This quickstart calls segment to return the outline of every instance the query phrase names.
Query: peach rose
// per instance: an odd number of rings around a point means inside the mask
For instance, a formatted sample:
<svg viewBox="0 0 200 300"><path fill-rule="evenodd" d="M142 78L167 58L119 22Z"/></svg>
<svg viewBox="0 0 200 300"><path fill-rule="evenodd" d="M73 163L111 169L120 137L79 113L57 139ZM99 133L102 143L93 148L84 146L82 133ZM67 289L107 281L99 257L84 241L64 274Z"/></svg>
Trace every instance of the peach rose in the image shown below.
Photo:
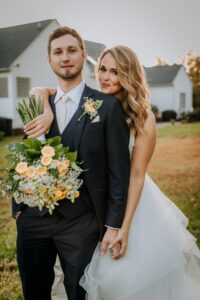
<svg viewBox="0 0 200 300"><path fill-rule="evenodd" d="M41 161L42 165L46 166L50 165L52 161L52 157L50 156L44 155L43 157L42 155Z"/></svg>
<svg viewBox="0 0 200 300"><path fill-rule="evenodd" d="M62 191L57 190L56 189L53 193L56 199L56 200L60 200L62 197Z"/></svg>
<svg viewBox="0 0 200 300"><path fill-rule="evenodd" d="M85 106L84 104L86 112L95 112L96 111L94 105L94 103L88 102L86 104L85 102Z"/></svg>
<svg viewBox="0 0 200 300"><path fill-rule="evenodd" d="M53 157L55 155L55 151L53 147L49 146L44 146L41 151L42 155L45 156L49 156Z"/></svg>
<svg viewBox="0 0 200 300"><path fill-rule="evenodd" d="M26 177L26 173L22 173L21 172L20 177L25 178Z"/></svg>
<svg viewBox="0 0 200 300"><path fill-rule="evenodd" d="M26 162L21 162L19 163L18 163L15 169L19 174L25 173L28 167Z"/></svg>
<svg viewBox="0 0 200 300"><path fill-rule="evenodd" d="M36 175L36 168L32 166L31 166L27 168L26 173L27 177L32 178L34 178Z"/></svg>
<svg viewBox="0 0 200 300"><path fill-rule="evenodd" d="M37 170L37 175L42 176L46 174L47 174L47 168L45 167L38 167Z"/></svg>
<svg viewBox="0 0 200 300"><path fill-rule="evenodd" d="M66 159L68 160L64 160L63 163L65 166L69 167L70 163L70 160Z"/></svg>

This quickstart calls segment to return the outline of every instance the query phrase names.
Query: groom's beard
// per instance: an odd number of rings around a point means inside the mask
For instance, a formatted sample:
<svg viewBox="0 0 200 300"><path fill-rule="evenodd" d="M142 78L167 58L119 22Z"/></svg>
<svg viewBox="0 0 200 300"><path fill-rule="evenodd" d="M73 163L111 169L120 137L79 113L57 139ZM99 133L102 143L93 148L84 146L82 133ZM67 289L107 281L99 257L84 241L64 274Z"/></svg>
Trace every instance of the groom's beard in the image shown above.
<svg viewBox="0 0 200 300"><path fill-rule="evenodd" d="M70 70L66 70L63 74L63 72L55 71L54 69L54 73L59 77L64 80L73 80L80 76L80 75L82 72L82 67L81 69L76 71L77 72L71 72Z"/></svg>

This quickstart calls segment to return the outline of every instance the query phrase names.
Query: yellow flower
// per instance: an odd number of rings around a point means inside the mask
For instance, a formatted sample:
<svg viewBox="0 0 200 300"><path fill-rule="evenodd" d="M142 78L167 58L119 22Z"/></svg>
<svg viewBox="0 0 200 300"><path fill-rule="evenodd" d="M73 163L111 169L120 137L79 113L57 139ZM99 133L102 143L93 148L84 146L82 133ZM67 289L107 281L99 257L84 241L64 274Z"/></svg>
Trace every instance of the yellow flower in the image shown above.
<svg viewBox="0 0 200 300"><path fill-rule="evenodd" d="M95 112L96 110L93 102L88 101L88 102L85 103L84 108L85 106L85 111L91 113L91 112Z"/></svg>
<svg viewBox="0 0 200 300"><path fill-rule="evenodd" d="M26 173L22 173L21 172L20 177L26 177Z"/></svg>
<svg viewBox="0 0 200 300"><path fill-rule="evenodd" d="M54 190L53 193L56 199L57 200L61 200L62 196L62 191L58 190Z"/></svg>
<svg viewBox="0 0 200 300"><path fill-rule="evenodd" d="M64 163L63 164L67 166L68 168L70 164L70 160L66 160L62 162Z"/></svg>
<svg viewBox="0 0 200 300"><path fill-rule="evenodd" d="M67 170L62 170L61 172L60 170L58 176L59 178L65 176L67 172Z"/></svg>
<svg viewBox="0 0 200 300"><path fill-rule="evenodd" d="M47 174L47 168L45 167L38 167L37 170L37 175L42 176L46 174Z"/></svg>
<svg viewBox="0 0 200 300"><path fill-rule="evenodd" d="M31 166L27 168L26 173L27 177L32 178L34 178L36 175L36 168L32 166Z"/></svg>
<svg viewBox="0 0 200 300"><path fill-rule="evenodd" d="M79 191L75 191L77 192L74 192L74 197L77 198L80 196L80 192Z"/></svg>
<svg viewBox="0 0 200 300"><path fill-rule="evenodd" d="M65 198L66 198L67 194L68 194L68 190L67 189L64 191L62 191L62 197Z"/></svg>
<svg viewBox="0 0 200 300"><path fill-rule="evenodd" d="M23 191L25 194L29 195L33 195L33 191L31 189L27 189Z"/></svg>
<svg viewBox="0 0 200 300"><path fill-rule="evenodd" d="M41 151L42 155L45 156L49 156L53 157L55 155L55 151L53 147L49 146L44 146Z"/></svg>
<svg viewBox="0 0 200 300"><path fill-rule="evenodd" d="M39 192L44 194L45 192L46 194L47 188L45 187L41 187L39 190Z"/></svg>
<svg viewBox="0 0 200 300"><path fill-rule="evenodd" d="M42 165L46 166L50 165L52 161L52 157L50 156L44 155L43 157L42 155L41 161Z"/></svg>
<svg viewBox="0 0 200 300"><path fill-rule="evenodd" d="M26 162L20 162L22 163L18 163L15 169L19 174L25 173L28 167Z"/></svg>
<svg viewBox="0 0 200 300"><path fill-rule="evenodd" d="M68 171L68 163L64 163L61 162L57 163L58 172L59 172L58 176L61 177L65 175Z"/></svg>

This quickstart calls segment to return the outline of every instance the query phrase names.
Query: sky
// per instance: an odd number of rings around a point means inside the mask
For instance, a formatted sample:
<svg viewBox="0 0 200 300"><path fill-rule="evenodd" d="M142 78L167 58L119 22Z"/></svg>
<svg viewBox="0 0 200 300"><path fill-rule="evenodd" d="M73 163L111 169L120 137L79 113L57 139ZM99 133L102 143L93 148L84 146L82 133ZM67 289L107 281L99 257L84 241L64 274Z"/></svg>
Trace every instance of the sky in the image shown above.
<svg viewBox="0 0 200 300"><path fill-rule="evenodd" d="M61 25L65 25L76 28L84 39L102 43L109 47L119 44L123 44L133 49L138 55L142 63L146 66L154 65L156 60L156 56L160 56L170 63L174 63L179 55L183 55L191 50L198 55L200 55L200 19L199 15L200 9L200 0L0 0L0 28L39 21L47 19L56 19Z"/></svg>

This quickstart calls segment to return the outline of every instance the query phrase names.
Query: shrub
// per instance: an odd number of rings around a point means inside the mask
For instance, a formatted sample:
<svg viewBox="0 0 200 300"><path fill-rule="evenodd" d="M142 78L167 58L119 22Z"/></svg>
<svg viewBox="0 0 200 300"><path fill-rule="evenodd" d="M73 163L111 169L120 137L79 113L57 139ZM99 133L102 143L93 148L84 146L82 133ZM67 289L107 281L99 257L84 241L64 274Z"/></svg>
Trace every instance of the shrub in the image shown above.
<svg viewBox="0 0 200 300"><path fill-rule="evenodd" d="M153 105L152 103L151 108L152 110L154 114L160 113L159 112L159 110L157 105Z"/></svg>
<svg viewBox="0 0 200 300"><path fill-rule="evenodd" d="M4 140L3 139L5 135L5 133L4 132L0 131L0 140Z"/></svg>
<svg viewBox="0 0 200 300"><path fill-rule="evenodd" d="M152 112L153 112L157 122L160 121L161 121L161 112L160 114L159 109L157 105L153 105L152 103L151 108Z"/></svg>
<svg viewBox="0 0 200 300"><path fill-rule="evenodd" d="M200 109L197 109L192 112L189 112L187 115L187 120L190 122L200 121Z"/></svg>
<svg viewBox="0 0 200 300"><path fill-rule="evenodd" d="M162 120L165 121L169 121L173 119L174 120L176 120L177 113L173 110L166 110L162 112Z"/></svg>

